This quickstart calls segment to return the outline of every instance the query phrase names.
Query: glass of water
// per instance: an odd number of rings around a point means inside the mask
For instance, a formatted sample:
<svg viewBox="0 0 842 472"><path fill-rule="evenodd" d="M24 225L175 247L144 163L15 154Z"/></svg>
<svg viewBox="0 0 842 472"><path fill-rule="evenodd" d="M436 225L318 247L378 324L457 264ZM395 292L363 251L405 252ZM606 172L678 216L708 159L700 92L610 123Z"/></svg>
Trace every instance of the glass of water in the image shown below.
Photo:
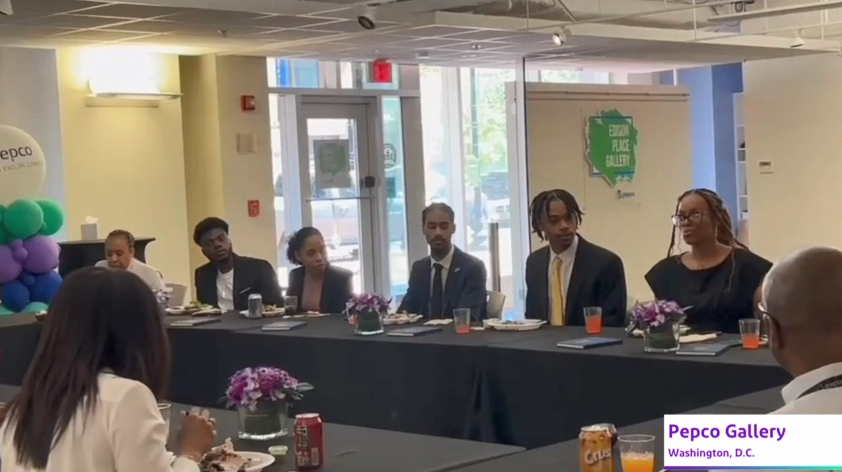
<svg viewBox="0 0 842 472"><path fill-rule="evenodd" d="M166 403L158 403L158 408L161 415L163 419L167 426L168 436L169 439L169 433L171 426L171 416L172 404Z"/></svg>
<svg viewBox="0 0 842 472"><path fill-rule="evenodd" d="M284 314L295 314L298 310L298 296L288 296L284 298Z"/></svg>

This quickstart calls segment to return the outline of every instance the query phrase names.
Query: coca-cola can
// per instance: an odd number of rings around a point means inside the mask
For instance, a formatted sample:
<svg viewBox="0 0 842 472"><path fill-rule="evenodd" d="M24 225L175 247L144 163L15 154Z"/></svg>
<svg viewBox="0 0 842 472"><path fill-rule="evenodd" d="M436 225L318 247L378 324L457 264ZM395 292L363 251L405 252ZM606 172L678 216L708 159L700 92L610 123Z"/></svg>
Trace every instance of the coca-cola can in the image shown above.
<svg viewBox="0 0 842 472"><path fill-rule="evenodd" d="M294 424L295 454L295 465L297 470L316 470L321 468L324 463L324 447L323 424L319 414L315 413L297 414Z"/></svg>

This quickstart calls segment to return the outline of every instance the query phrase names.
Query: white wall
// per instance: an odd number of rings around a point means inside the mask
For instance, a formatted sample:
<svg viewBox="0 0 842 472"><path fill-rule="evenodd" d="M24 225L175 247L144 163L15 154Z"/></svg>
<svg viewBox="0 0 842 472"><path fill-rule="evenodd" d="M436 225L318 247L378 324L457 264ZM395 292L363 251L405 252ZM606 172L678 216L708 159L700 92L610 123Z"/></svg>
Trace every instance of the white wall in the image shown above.
<svg viewBox="0 0 842 472"><path fill-rule="evenodd" d="M773 261L795 249L809 245L829 245L842 247L842 227L838 218L842 193L839 186L839 177L842 173L842 134L839 123L839 112L842 101L842 60L834 54L745 63L744 68L744 86L750 238L750 249ZM759 174L757 163L762 160L773 162L773 174Z"/></svg>
<svg viewBox="0 0 842 472"><path fill-rule="evenodd" d="M17 127L29 133L40 145L45 155L46 165L46 176L42 192L45 197L55 200L63 206L65 202L64 173L56 62L55 50L14 48L0 48L0 124ZM66 231L64 230L55 237L64 239Z"/></svg>
<svg viewBox="0 0 842 472"><path fill-rule="evenodd" d="M677 197L689 188L691 179L689 107L685 90L677 87L644 86L528 84L526 105L528 148L527 173L530 200L542 191L554 188L566 189L576 197L585 214L581 234L590 241L607 248L618 254L624 261L629 294L643 300L652 294L643 277L650 267L666 255L672 228L670 217L674 212ZM609 186L602 177L592 177L585 153L585 124L588 117L610 109L616 109L633 118L639 137L636 174L631 188L635 193L635 199L618 201L615 189ZM533 235L531 248L536 249L542 244Z"/></svg>
<svg viewBox="0 0 842 472"><path fill-rule="evenodd" d="M99 230L103 235L116 228L129 230L138 237L151 236L158 239L148 247L147 261L162 271L167 281L190 285L192 280L188 260L188 236L181 112L181 100L162 101L159 108L99 108L86 106L86 96L90 93L87 81L93 63L89 51L68 49L58 51L57 60L66 193L66 212L69 239L79 239L80 224L87 215L99 217ZM170 55L153 55L149 61L160 90L168 92L179 92L178 57ZM108 67L100 62L97 67Z"/></svg>

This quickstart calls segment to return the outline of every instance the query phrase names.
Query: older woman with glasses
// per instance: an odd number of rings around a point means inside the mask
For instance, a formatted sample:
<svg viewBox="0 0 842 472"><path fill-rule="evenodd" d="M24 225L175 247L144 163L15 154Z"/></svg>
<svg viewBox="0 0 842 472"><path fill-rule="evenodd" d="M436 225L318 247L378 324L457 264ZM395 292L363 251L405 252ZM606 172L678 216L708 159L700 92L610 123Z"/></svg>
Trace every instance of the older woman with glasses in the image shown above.
<svg viewBox="0 0 842 472"><path fill-rule="evenodd" d="M737 241L733 233L730 216L721 199L715 192L707 189L694 189L686 192L679 197L673 217L673 227L667 257L655 264L645 276L646 280L657 299L673 300L687 309L687 324L695 329L739 333L739 319L753 317L757 290L772 263L749 251L747 247ZM689 250L675 254L678 232L683 241L689 246Z"/></svg>

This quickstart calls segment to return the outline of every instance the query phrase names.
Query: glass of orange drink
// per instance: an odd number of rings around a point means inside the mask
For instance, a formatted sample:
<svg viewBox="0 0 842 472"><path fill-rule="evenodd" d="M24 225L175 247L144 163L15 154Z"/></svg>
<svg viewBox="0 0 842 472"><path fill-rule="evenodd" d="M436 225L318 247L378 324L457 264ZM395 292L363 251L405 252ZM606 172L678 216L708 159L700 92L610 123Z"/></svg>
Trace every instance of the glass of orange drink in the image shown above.
<svg viewBox="0 0 842 472"><path fill-rule="evenodd" d="M583 309L586 331L587 334L600 334L602 327L602 311L601 307L586 307Z"/></svg>
<svg viewBox="0 0 842 472"><path fill-rule="evenodd" d="M621 464L623 472L654 472L655 464L655 437L651 435L635 434L619 436L618 443L620 452Z"/></svg>
<svg viewBox="0 0 842 472"><path fill-rule="evenodd" d="M759 348L760 344L760 332L761 324L759 319L753 318L739 320L739 325L743 349L754 350Z"/></svg>

